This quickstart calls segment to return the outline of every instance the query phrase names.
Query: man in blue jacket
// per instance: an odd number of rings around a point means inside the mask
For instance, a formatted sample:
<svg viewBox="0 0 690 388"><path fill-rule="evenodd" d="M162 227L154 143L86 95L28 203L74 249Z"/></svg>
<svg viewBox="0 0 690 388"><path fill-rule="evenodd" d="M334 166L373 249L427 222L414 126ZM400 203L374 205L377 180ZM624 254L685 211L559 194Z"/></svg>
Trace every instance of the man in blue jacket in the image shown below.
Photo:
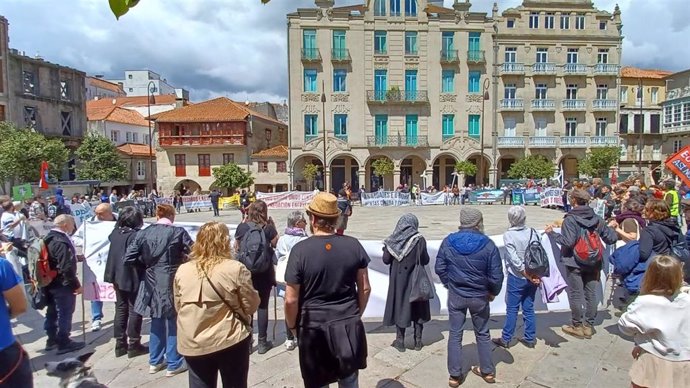
<svg viewBox="0 0 690 388"><path fill-rule="evenodd" d="M479 355L479 366L472 366L471 371L490 383L495 382L495 367L491 358L492 348L489 327L490 308L489 303L500 293L504 277L499 250L491 239L483 233L483 217L481 212L474 208L463 207L460 212L460 224L459 231L451 234L442 241L436 260L435 271L443 284L448 290L448 308L450 325L447 354L448 352L449 387L458 387L462 382L462 347L463 327L469 310L474 327Z"/></svg>

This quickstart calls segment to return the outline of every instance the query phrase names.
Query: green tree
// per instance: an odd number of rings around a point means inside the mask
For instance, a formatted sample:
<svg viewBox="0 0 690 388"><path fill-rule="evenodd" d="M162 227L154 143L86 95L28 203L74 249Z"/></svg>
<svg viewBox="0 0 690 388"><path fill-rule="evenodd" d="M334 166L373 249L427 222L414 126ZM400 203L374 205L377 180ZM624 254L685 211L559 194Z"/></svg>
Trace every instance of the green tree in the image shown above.
<svg viewBox="0 0 690 388"><path fill-rule="evenodd" d="M321 167L310 162L305 164L302 170L302 175L304 178L308 183L310 188L313 188L313 183Z"/></svg>
<svg viewBox="0 0 690 388"><path fill-rule="evenodd" d="M619 162L621 155L621 148L614 146L607 146L609 147L598 148L594 149L581 160L580 161L578 167L578 171L582 174L592 177L603 177L608 175L608 171Z"/></svg>
<svg viewBox="0 0 690 388"><path fill-rule="evenodd" d="M541 155L530 155L512 164L508 172L508 177L515 179L523 179L532 178L536 179L551 178L554 172L554 168L553 163Z"/></svg>
<svg viewBox="0 0 690 388"><path fill-rule="evenodd" d="M466 176L472 176L476 175L477 171L477 167L474 163L467 161L460 161L455 164L455 171L459 173L463 174Z"/></svg>
<svg viewBox="0 0 690 388"><path fill-rule="evenodd" d="M138 4L140 0L109 0L109 5L112 12L118 20L122 16L126 14L129 10ZM267 4L271 0L261 0L261 4Z"/></svg>
<svg viewBox="0 0 690 388"><path fill-rule="evenodd" d="M394 166L393 162L389 159L384 157L377 159L372 162L372 170L374 174L379 177L382 177L386 175L392 174L394 171Z"/></svg>
<svg viewBox="0 0 690 388"><path fill-rule="evenodd" d="M220 167L213 168L212 174L216 180L213 186L226 189L229 193L239 188L245 188L250 186L254 183L254 179L249 171L246 171L234 163L229 163Z"/></svg>
<svg viewBox="0 0 690 388"><path fill-rule="evenodd" d="M44 135L29 129L18 129L14 124L7 122L0 122L0 169L0 190L4 190L7 184L12 185L19 183L35 183L39 181L41 164L44 161L48 162L50 178L55 179L60 175L69 157L69 152L61 140L53 139L46 139Z"/></svg>
<svg viewBox="0 0 690 388"><path fill-rule="evenodd" d="M82 143L76 152L78 162L76 171L78 179L83 180L97 180L103 182L112 182L126 180L129 174L126 162L123 161L116 147L111 141L100 135L92 134L85 137Z"/></svg>

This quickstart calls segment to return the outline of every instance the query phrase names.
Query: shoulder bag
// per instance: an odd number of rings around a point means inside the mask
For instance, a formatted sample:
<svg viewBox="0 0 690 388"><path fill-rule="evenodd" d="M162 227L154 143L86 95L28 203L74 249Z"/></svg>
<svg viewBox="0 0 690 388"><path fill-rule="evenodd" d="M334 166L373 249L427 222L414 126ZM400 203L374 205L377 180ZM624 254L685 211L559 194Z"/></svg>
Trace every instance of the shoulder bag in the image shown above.
<svg viewBox="0 0 690 388"><path fill-rule="evenodd" d="M205 271L204 273L205 277L211 287L217 295L228 308L235 318L239 320L246 328L250 333L253 331L252 326L246 319L236 312L230 304L221 294L211 281L209 277Z"/></svg>
<svg viewBox="0 0 690 388"><path fill-rule="evenodd" d="M420 263L421 255L420 253L417 258L416 265L410 278L410 290L409 301L410 303L415 302L428 301L434 298L434 290L433 285L424 266Z"/></svg>

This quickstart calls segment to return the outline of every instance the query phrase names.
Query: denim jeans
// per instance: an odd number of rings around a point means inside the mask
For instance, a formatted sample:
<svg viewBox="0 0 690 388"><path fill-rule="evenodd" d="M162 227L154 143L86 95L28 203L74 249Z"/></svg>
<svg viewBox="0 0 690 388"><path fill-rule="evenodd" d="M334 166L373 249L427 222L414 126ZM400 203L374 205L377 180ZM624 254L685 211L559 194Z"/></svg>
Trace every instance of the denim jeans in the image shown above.
<svg viewBox="0 0 690 388"><path fill-rule="evenodd" d="M462 376L462 349L463 327L465 323L467 311L469 310L474 329L479 356L480 369L483 374L495 374L495 368L491 356L493 348L489 331L489 323L490 311L488 298L465 298L456 294L449 290L448 297L448 306L450 327L447 351L448 357L448 370L450 375L454 377L458 377Z"/></svg>
<svg viewBox="0 0 690 388"><path fill-rule="evenodd" d="M45 317L44 328L46 332L48 339L56 341L60 346L69 343L73 315L76 303L76 296L70 287L62 286L57 286L46 289L47 309Z"/></svg>
<svg viewBox="0 0 690 388"><path fill-rule="evenodd" d="M338 388L359 388L358 379L358 372L353 373L353 374L338 381ZM329 386L328 385L323 387L324 388L328 388Z"/></svg>
<svg viewBox="0 0 690 388"><path fill-rule="evenodd" d="M509 273L508 275L506 294L506 318L502 333L502 339L507 345L512 339L516 328L517 316L520 306L522 307L524 324L524 340L528 342L534 342L536 334L536 325L534 309L534 298L538 287L525 278L519 278Z"/></svg>
<svg viewBox="0 0 690 388"><path fill-rule="evenodd" d="M585 270L566 266L566 282L568 286L567 291L572 317L572 322L573 326L580 326L583 322L583 317L590 326L593 326L597 313L597 300L596 289L599 283L599 273L600 269L597 267Z"/></svg>
<svg viewBox="0 0 690 388"><path fill-rule="evenodd" d="M103 313L103 302L101 301L92 301L91 304L91 314L92 322L102 320L104 316Z"/></svg>
<svg viewBox="0 0 690 388"><path fill-rule="evenodd" d="M177 370L183 364L183 358L178 352L176 347L177 337L176 317L170 318L152 318L151 323L149 345L150 356L149 361L150 365L154 366L159 365L164 362L167 362L167 370Z"/></svg>

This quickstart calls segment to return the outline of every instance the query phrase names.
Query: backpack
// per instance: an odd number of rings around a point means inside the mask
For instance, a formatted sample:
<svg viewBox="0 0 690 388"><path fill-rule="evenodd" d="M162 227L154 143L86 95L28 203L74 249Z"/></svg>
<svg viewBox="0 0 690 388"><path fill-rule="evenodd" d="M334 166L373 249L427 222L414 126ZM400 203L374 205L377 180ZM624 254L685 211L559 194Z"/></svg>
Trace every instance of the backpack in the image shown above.
<svg viewBox="0 0 690 388"><path fill-rule="evenodd" d="M549 275L549 260L546 252L538 238L533 240L533 237L536 233L534 229L531 229L529 243L525 251L524 258L525 272L529 275L541 277Z"/></svg>
<svg viewBox="0 0 690 388"><path fill-rule="evenodd" d="M591 230L585 228L581 228L580 233L573 248L573 256L576 262L584 266L592 267L602 262L605 248L601 240L601 238L596 228Z"/></svg>
<svg viewBox="0 0 690 388"><path fill-rule="evenodd" d="M31 304L34 309L41 310L45 307L45 300L43 290L45 287L52 283L57 276L57 271L51 268L49 262L49 256L46 241L42 238L36 238L27 249L27 261L29 272L29 279L31 286L29 290L30 300Z"/></svg>
<svg viewBox="0 0 690 388"><path fill-rule="evenodd" d="M238 261L245 265L252 274L266 272L272 264L272 261L268 254L267 243L265 233L262 227L252 222L248 222L249 229L242 237L240 241L237 257Z"/></svg>
<svg viewBox="0 0 690 388"><path fill-rule="evenodd" d="M675 239L670 241L670 250L669 254L674 257L678 259L682 264L683 262L684 279L687 283L690 279L690 251L687 246L681 234L678 234Z"/></svg>

